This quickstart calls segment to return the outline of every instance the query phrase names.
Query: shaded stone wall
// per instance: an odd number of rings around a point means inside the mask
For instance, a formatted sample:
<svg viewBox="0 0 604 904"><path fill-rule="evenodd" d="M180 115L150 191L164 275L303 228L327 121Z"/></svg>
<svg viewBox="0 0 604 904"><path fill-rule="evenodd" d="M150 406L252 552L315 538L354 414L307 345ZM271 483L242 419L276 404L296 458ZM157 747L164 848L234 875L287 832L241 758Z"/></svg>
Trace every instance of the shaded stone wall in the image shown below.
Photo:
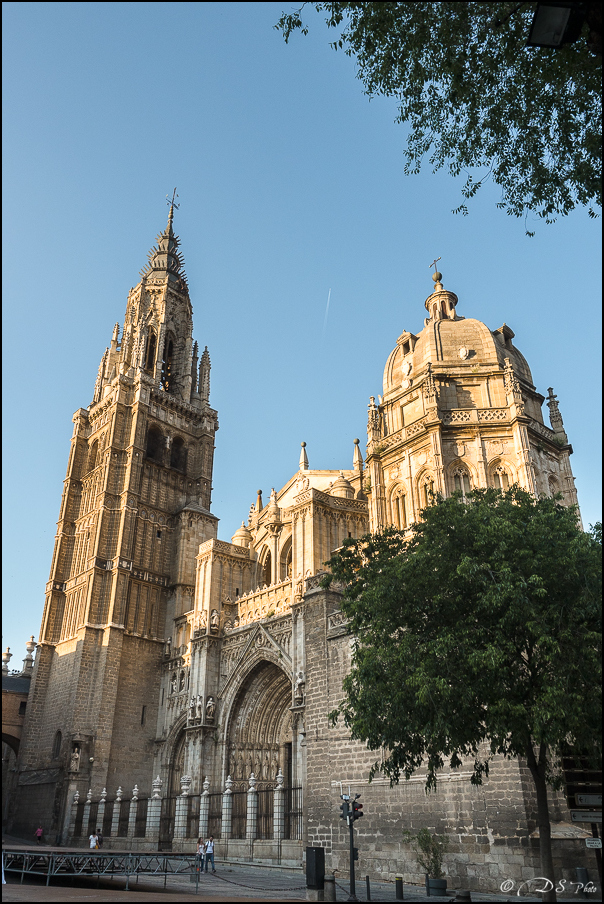
<svg viewBox="0 0 604 904"><path fill-rule="evenodd" d="M536 808L530 772L522 762L495 757L488 779L479 787L470 783L471 765L441 772L436 793L425 794L423 769L410 780L390 789L388 780L378 777L370 785L367 778L372 764L381 757L381 751L368 751L361 742L352 742L342 724L330 729L326 716L342 698L342 680L350 668L351 638L339 608L339 594L318 588L307 592L305 599L306 685L305 739L307 766L305 793L306 844L325 847L327 870L337 869L338 879L349 875L349 830L340 816L340 781L345 792L360 793L365 816L355 823L355 844L359 850L358 874L392 880L399 874L408 882L423 884L424 877L416 864L411 846L403 837L405 830L416 832L423 826L448 836L445 870L451 887L462 887L477 891L497 892L503 880L512 879L517 885L540 874L538 838L531 837L536 825ZM556 877L576 880L575 866L586 866L595 881L594 864L582 838L553 839ZM554 822L570 818L562 797L552 793L551 815Z"/></svg>

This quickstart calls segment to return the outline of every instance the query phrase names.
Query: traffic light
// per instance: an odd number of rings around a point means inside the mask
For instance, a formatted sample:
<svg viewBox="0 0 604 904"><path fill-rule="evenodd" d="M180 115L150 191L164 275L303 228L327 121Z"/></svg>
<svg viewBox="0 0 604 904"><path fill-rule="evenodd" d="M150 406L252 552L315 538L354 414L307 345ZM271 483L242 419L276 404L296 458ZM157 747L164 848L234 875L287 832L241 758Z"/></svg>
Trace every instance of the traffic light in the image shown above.
<svg viewBox="0 0 604 904"><path fill-rule="evenodd" d="M350 814L349 811L349 807L348 800L344 800L340 806L340 818L347 820Z"/></svg>
<svg viewBox="0 0 604 904"><path fill-rule="evenodd" d="M358 861L359 859L359 852L358 848L354 847L353 850L353 861Z"/></svg>
<svg viewBox="0 0 604 904"><path fill-rule="evenodd" d="M358 802L356 799L352 803L352 808L351 819L354 820L360 819L363 815L363 804Z"/></svg>

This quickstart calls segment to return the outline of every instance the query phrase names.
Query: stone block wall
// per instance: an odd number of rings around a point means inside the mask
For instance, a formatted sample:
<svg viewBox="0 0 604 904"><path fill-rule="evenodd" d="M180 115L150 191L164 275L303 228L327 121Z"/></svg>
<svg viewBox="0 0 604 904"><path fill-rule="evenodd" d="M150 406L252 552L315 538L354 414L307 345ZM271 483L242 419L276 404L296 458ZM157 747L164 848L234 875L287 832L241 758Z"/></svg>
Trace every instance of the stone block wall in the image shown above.
<svg viewBox="0 0 604 904"><path fill-rule="evenodd" d="M339 880L349 874L349 837L347 824L340 818L340 781L345 792L360 793L364 816L355 823L355 845L359 850L358 874L389 880L402 875L406 882L423 884L424 878L415 861L412 847L403 837L405 831L417 832L422 827L447 835L448 847L444 864L450 887L497 893L503 880L513 880L517 888L524 880L541 875L538 838L530 837L536 826L536 808L530 772L522 762L495 757L489 776L480 787L470 784L471 763L456 770L443 769L436 791L426 795L423 771L391 788L387 779L377 776L371 784L367 779L372 764L381 757L381 751L368 751L361 742L352 742L344 726L329 727L327 715L342 699L342 681L349 669L352 640L338 606L338 594L318 589L305 594L306 682L305 738L307 769L305 796L306 844L325 847L327 870L336 869ZM576 879L575 867L588 866L592 880L597 877L583 839L553 839L556 878ZM552 820L570 819L563 800L552 794Z"/></svg>

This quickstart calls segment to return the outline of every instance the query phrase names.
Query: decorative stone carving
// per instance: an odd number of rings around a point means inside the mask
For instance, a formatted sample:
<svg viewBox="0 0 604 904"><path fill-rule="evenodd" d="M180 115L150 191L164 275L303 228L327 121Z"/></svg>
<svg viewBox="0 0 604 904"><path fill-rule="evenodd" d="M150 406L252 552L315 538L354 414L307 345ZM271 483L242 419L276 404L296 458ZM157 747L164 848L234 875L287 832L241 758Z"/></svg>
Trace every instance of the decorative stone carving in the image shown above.
<svg viewBox="0 0 604 904"><path fill-rule="evenodd" d="M282 790L284 787L284 777L280 766L276 777L276 786L278 790Z"/></svg>
<svg viewBox="0 0 604 904"><path fill-rule="evenodd" d="M70 772L78 772L80 767L80 755L79 748L75 747L71 755L69 769Z"/></svg>
<svg viewBox="0 0 604 904"><path fill-rule="evenodd" d="M117 788L116 797L116 802L121 802L123 793L121 786Z"/></svg>
<svg viewBox="0 0 604 904"><path fill-rule="evenodd" d="M91 803L92 799L92 791L93 790L89 789L86 795L86 801L87 803Z"/></svg>
<svg viewBox="0 0 604 904"><path fill-rule="evenodd" d="M105 802L107 796L107 792L106 788L103 788L100 795L101 802Z"/></svg>
<svg viewBox="0 0 604 904"><path fill-rule="evenodd" d="M305 680L304 675L302 671L300 671L297 676L295 685L294 694L294 701L295 705L302 705L304 698L304 694Z"/></svg>
<svg viewBox="0 0 604 904"><path fill-rule="evenodd" d="M216 705L213 696L209 696L207 701L206 708L206 722L210 724L214 722L215 715L216 709Z"/></svg>
<svg viewBox="0 0 604 904"><path fill-rule="evenodd" d="M79 792L80 791L76 790L73 797L73 804L77 804L79 801L79 796L80 798Z"/></svg>
<svg viewBox="0 0 604 904"><path fill-rule="evenodd" d="M470 354L470 350L467 346L464 346L460 347L458 352L459 356L462 360L466 360L469 356Z"/></svg>
<svg viewBox="0 0 604 904"><path fill-rule="evenodd" d="M201 695L197 695L195 706L195 718L201 721L203 713L203 698Z"/></svg>
<svg viewBox="0 0 604 904"><path fill-rule="evenodd" d="M161 798L161 789L163 783L159 775L152 781L152 799L157 800Z"/></svg>
<svg viewBox="0 0 604 904"><path fill-rule="evenodd" d="M192 781L191 776L187 775L182 775L180 779L181 796L187 797L189 793Z"/></svg>
<svg viewBox="0 0 604 904"><path fill-rule="evenodd" d="M254 772L252 772L249 777L249 790L252 791L256 791L256 785L257 781Z"/></svg>
<svg viewBox="0 0 604 904"><path fill-rule="evenodd" d="M203 782L203 793L204 797L209 795L209 791L210 783L207 776L205 776L205 778Z"/></svg>
<svg viewBox="0 0 604 904"><path fill-rule="evenodd" d="M213 609L210 616L210 634L218 634L219 628L219 614L217 609Z"/></svg>
<svg viewBox="0 0 604 904"><path fill-rule="evenodd" d="M138 798L139 790L137 785L135 783L132 794L132 800L137 802Z"/></svg>
<svg viewBox="0 0 604 904"><path fill-rule="evenodd" d="M233 794L232 790L233 782L231 775L228 775L226 780L225 787L225 792L223 793L229 794Z"/></svg>

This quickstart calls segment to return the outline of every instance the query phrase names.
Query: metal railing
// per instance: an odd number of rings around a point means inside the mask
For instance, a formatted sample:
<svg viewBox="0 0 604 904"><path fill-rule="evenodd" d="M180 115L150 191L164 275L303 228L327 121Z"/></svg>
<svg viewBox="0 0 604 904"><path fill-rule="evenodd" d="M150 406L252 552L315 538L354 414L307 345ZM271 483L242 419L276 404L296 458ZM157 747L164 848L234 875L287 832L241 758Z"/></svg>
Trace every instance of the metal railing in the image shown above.
<svg viewBox="0 0 604 904"><path fill-rule="evenodd" d="M285 817L285 838L292 840L301 840L303 832L302 811L302 787L286 788Z"/></svg>
<svg viewBox="0 0 604 904"><path fill-rule="evenodd" d="M247 791L237 791L232 794L233 801L232 806L232 814L231 837L234 839L242 839L246 837L247 815Z"/></svg>
<svg viewBox="0 0 604 904"><path fill-rule="evenodd" d="M222 811L223 793L211 793L209 797L208 826L208 835L212 835L216 838L220 838L222 829Z"/></svg>
<svg viewBox="0 0 604 904"><path fill-rule="evenodd" d="M257 791L258 810L257 808L257 824L256 837L259 839L272 839L273 835L274 795L273 789L267 789Z"/></svg>

